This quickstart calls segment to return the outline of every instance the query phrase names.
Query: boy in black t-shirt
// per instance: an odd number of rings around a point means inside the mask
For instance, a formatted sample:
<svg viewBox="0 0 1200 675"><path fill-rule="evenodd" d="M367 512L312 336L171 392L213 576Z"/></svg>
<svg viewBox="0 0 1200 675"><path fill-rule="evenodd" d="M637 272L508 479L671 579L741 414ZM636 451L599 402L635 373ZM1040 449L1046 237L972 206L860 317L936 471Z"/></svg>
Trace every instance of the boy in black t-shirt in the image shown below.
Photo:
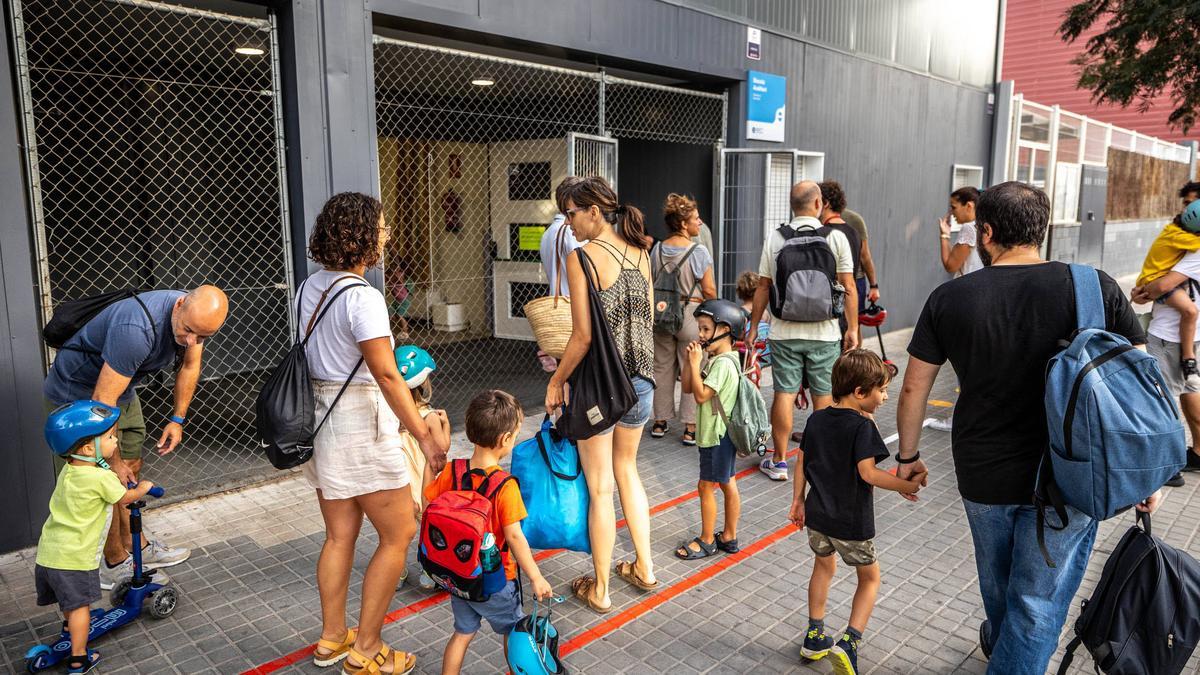
<svg viewBox="0 0 1200 675"><path fill-rule="evenodd" d="M888 458L888 451L871 416L888 397L889 371L878 355L861 348L844 353L834 365L832 374L833 406L813 413L807 422L799 455L790 519L800 528L808 527L809 544L816 556L809 586L809 625L800 654L807 660L816 660L829 656L838 675L857 674L857 650L874 605L881 578L872 540L875 535L872 486L897 491L914 501L925 474L914 475L911 480L903 480L876 467L876 462ZM848 564L856 568L858 582L848 627L836 645L823 629L828 592L836 569L835 552Z"/></svg>

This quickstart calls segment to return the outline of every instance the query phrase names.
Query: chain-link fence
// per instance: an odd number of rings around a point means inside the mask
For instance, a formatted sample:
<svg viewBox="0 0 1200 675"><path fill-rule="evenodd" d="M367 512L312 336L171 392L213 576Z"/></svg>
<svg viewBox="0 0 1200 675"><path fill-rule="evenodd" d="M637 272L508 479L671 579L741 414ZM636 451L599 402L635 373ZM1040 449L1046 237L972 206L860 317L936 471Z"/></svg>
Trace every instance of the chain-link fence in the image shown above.
<svg viewBox="0 0 1200 675"><path fill-rule="evenodd" d="M224 289L230 300L229 318L222 331L205 345L202 377L191 406L183 444L174 454L160 458L152 451L173 404L173 377L167 372L147 379L138 390L150 433L144 449L150 475L178 497L202 494L264 473L266 466L253 439L253 398L265 375L287 349L290 333L290 263L282 157L282 131L274 31L271 21L230 16L141 0L12 0L30 175L43 317L48 318L57 302L127 287L188 289L208 282Z"/></svg>
<svg viewBox="0 0 1200 675"><path fill-rule="evenodd" d="M427 347L438 362L432 402L459 418L471 396L487 387L512 391L531 412L541 406L547 377L536 360L536 347L522 309L525 303L548 292L539 252L541 235L558 212L552 198L553 188L568 174L598 174L620 182L622 196L641 178L620 160L619 143L628 139L707 146L710 158L705 168L711 190L711 153L723 140L725 96L615 78L604 74L528 63L375 37L376 106L381 191L392 233L385 268L386 290L398 339Z"/></svg>

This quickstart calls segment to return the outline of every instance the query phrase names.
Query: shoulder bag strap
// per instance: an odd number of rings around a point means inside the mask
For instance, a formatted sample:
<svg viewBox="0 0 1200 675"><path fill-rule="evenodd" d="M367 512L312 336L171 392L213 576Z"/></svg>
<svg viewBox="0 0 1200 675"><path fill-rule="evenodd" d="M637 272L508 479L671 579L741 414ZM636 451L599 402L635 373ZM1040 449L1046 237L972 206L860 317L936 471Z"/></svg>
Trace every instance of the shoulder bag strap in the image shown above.
<svg viewBox="0 0 1200 675"><path fill-rule="evenodd" d="M319 315L323 318L323 313L321 309L324 304L329 293L336 287L338 283L347 279L362 279L356 275L346 275L334 280L326 290L322 294L310 318L305 331L305 339L307 340L316 324L320 320ZM342 290L359 286L366 286L367 284L363 283L344 287ZM336 295L341 295L341 290L340 292Z"/></svg>
<svg viewBox="0 0 1200 675"><path fill-rule="evenodd" d="M348 285L338 290L329 301L322 311L321 305L325 302L324 294L315 309L309 322L303 342L306 345L311 336L312 331L318 325L325 315L333 306L338 297L347 291L359 287L368 287L368 284L361 283ZM330 291L327 289L326 294Z"/></svg>
<svg viewBox="0 0 1200 675"><path fill-rule="evenodd" d="M298 320L301 310L302 297L305 286L307 282L311 277L310 277L303 280L298 287L296 295L296 310L295 317L297 318L296 335L296 341L300 342L303 338L300 331L300 327Z"/></svg>
<svg viewBox="0 0 1200 675"><path fill-rule="evenodd" d="M1098 272L1092 267L1071 263L1070 268L1074 288L1077 322L1077 326L1079 330L1092 328L1104 330L1105 326L1104 304L1100 285Z"/></svg>
<svg viewBox="0 0 1200 675"><path fill-rule="evenodd" d="M349 386L364 363L364 359L361 355L355 366L343 384L321 420L315 428L313 434L314 439L328 419L334 408ZM311 335L311 331L320 321L341 294L355 287L366 287L365 283L345 285L330 299L329 303L318 317L316 309L314 312L315 321L310 318L308 331L302 343L305 347ZM317 310L325 300L325 294L329 294L327 289L318 304ZM334 284L346 278L359 278L352 275L335 280Z"/></svg>
<svg viewBox="0 0 1200 675"><path fill-rule="evenodd" d="M558 479L569 482L578 479L582 472L581 462L577 461L577 469L573 475L558 472L554 467L550 459L547 447L546 448L545 437L551 433L551 430L540 430L535 437L542 458L548 470Z"/></svg>
<svg viewBox="0 0 1200 675"><path fill-rule="evenodd" d="M565 235L568 227L565 221L560 227L556 240L553 258L553 268L556 274L554 289L555 305L556 307L558 298L562 297L561 289L563 284L566 283L566 260L562 250L565 243Z"/></svg>
<svg viewBox="0 0 1200 675"><path fill-rule="evenodd" d="M714 391L714 395L712 399L714 409L722 419L728 429L730 422L727 412L726 412L720 399L719 392ZM740 378L743 375L740 362L737 361L737 356L732 357L735 361L735 368ZM735 354L735 352L728 352L728 354ZM721 358L722 355L715 358Z"/></svg>
<svg viewBox="0 0 1200 675"><path fill-rule="evenodd" d="M140 298L136 289L131 289L131 296L140 306L146 315L150 323L152 330L152 344L157 345L158 343L157 328L154 318L145 304Z"/></svg>
<svg viewBox="0 0 1200 675"><path fill-rule="evenodd" d="M574 251L578 256L579 262L590 287L598 292L600 292L598 271L582 246Z"/></svg>

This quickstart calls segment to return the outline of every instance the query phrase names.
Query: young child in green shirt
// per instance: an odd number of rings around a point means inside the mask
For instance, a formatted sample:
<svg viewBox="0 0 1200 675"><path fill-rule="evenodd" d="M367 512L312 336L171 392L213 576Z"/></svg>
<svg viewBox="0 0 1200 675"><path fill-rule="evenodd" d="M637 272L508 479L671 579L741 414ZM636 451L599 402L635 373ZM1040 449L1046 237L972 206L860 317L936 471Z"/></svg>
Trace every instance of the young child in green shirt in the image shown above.
<svg viewBox="0 0 1200 675"><path fill-rule="evenodd" d="M64 405L51 413L45 427L45 436L53 451L65 460L49 503L50 514L43 527L37 550L35 576L38 606L58 603L71 639L71 654L67 661L68 673L86 673L95 668L101 656L96 651L86 649L90 627L90 605L101 599L97 552L108 509L115 503L130 503L143 497L154 485L143 479L135 489L127 489L105 461L116 453L118 446L116 424L120 413L119 408L88 400Z"/></svg>
<svg viewBox="0 0 1200 675"><path fill-rule="evenodd" d="M683 393L692 393L697 403L697 444L700 456L700 472L698 490L701 512L701 533L691 541L681 543L674 555L685 560L696 560L716 554L718 550L735 554L739 549L736 530L741 508L740 498L733 472L736 452L722 417L714 407L713 399L718 397L723 410L732 411L737 400L741 364L739 355L732 345L744 335L747 318L744 310L733 302L721 299L712 299L701 303L695 311L700 339L687 347L688 366L683 373ZM723 530L714 534L717 511L715 491L719 488L723 492L725 515ZM706 352L710 356L706 372L701 373L701 363Z"/></svg>

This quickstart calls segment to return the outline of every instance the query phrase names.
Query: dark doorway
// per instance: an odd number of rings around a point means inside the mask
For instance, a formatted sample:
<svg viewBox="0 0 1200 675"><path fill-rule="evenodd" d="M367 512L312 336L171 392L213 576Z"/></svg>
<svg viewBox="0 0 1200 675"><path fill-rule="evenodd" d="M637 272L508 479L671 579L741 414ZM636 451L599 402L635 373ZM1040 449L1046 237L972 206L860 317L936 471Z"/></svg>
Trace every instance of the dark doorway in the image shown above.
<svg viewBox="0 0 1200 675"><path fill-rule="evenodd" d="M618 169L618 193L622 201L639 207L645 214L647 230L656 240L666 236L662 207L666 195L672 192L690 195L696 200L701 219L712 227L715 208L712 196L713 170L713 146L626 138L619 138Z"/></svg>

